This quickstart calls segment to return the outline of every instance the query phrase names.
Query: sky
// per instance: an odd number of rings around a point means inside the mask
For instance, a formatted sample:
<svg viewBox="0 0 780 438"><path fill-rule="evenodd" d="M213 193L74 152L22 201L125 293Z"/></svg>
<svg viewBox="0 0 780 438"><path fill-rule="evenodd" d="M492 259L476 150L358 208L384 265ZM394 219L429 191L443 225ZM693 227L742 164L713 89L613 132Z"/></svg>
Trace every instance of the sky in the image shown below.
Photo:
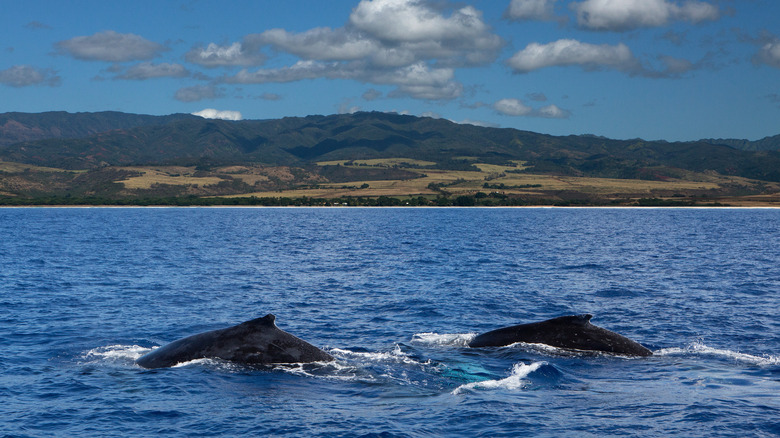
<svg viewBox="0 0 780 438"><path fill-rule="evenodd" d="M179 0L94 1L90 0L0 0L0 112L80 112L115 111L160 115L184 112L226 119L270 119L292 116L378 111L442 118L462 123L527 130L555 135L590 134L622 139L685 141L706 138L741 138L755 140L780 133L780 0L765 0Z"/></svg>

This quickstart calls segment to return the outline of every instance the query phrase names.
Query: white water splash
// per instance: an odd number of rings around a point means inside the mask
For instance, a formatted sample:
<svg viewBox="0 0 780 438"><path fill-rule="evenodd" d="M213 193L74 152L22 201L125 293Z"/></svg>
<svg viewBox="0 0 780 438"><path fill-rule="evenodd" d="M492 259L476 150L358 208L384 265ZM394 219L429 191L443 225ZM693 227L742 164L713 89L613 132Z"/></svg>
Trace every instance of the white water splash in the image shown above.
<svg viewBox="0 0 780 438"><path fill-rule="evenodd" d="M352 381L362 380L367 381L375 381L374 377L362 372L358 367L337 361L305 363L277 365L273 371L279 371L299 376L314 378L322 378L331 380Z"/></svg>
<svg viewBox="0 0 780 438"><path fill-rule="evenodd" d="M548 364L545 362L535 362L531 364L518 363L514 365L510 376L503 379L495 380L487 380L478 382L474 382L462 385L452 391L453 396L460 394L465 391L478 390L490 390L499 389L518 390L523 388L529 383L525 379L528 375L537 370L542 366Z"/></svg>
<svg viewBox="0 0 780 438"><path fill-rule="evenodd" d="M154 349L139 346L137 345L111 345L109 346L98 347L88 351L84 354L83 358L89 362L97 362L101 361L112 362L133 362L142 356L153 350Z"/></svg>
<svg viewBox="0 0 780 438"><path fill-rule="evenodd" d="M467 347L469 342L477 335L475 333L455 334L441 334L429 332L421 333L413 335L411 342L421 344L439 346L444 346Z"/></svg>
<svg viewBox="0 0 780 438"><path fill-rule="evenodd" d="M432 362L429 360L422 362L413 358L406 353L402 351L398 344L391 352L357 352L349 350L336 348L330 350L330 354L347 359L357 359L372 362L387 362L408 364L411 365L428 365Z"/></svg>
<svg viewBox="0 0 780 438"><path fill-rule="evenodd" d="M753 365L762 366L767 366L780 365L780 356L759 356L722 349L710 347L701 342L695 342L683 348L668 348L655 351L653 355L661 356L692 355L722 357L720 358L732 359L737 362Z"/></svg>

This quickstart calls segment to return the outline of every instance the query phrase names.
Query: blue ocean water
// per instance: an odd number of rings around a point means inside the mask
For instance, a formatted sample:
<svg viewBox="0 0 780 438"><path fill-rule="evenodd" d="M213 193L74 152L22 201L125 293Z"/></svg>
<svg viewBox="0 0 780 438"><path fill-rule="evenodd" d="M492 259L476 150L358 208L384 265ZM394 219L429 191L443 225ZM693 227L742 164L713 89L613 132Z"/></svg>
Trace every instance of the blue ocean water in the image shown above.
<svg viewBox="0 0 780 438"><path fill-rule="evenodd" d="M780 436L780 210L702 209L577 209L163 208L9 208L0 210L0 436L606 436ZM212 360L199 360L169 369L144 370L132 361L155 347L190 334L228 326L274 312L279 327L329 351L337 362L258 369ZM577 354L537 345L518 345L495 349L468 349L465 345L474 334L499 327L577 313L593 313L593 323L635 339L656 352L650 359Z"/></svg>

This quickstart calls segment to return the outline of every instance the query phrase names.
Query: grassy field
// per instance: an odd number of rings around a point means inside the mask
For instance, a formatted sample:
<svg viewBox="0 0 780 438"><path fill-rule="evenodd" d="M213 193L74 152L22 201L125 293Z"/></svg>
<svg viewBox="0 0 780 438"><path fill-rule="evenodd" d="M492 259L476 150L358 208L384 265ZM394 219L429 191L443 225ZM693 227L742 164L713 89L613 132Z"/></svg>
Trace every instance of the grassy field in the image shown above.
<svg viewBox="0 0 780 438"><path fill-rule="evenodd" d="M733 187L742 187L746 191L760 190L758 186L767 187L755 181L714 175L694 174L686 175L687 179L673 179L662 181L576 177L518 173L508 173L523 168L517 167L476 164L480 171L459 171L407 168L419 174L421 178L406 180L371 181L355 181L347 183L326 183L311 187L304 187L278 191L261 191L234 196L278 197L325 197L329 198L348 197L407 196L447 194L453 196L498 192L502 194L554 199L568 197L579 194L585 197L597 197L605 199L659 197L677 197L710 194L714 196ZM771 189L780 191L780 185L773 184Z"/></svg>
<svg viewBox="0 0 780 438"><path fill-rule="evenodd" d="M469 196L517 197L530 200L554 202L576 200L604 204L612 203L629 204L643 198L678 200L685 199L724 200L730 205L780 205L780 184L708 173L680 172L677 179L669 178L663 181L562 176L518 172L526 170L525 163L517 162L506 165L473 163L477 171L430 169L434 163L401 158L388 159L321 162L320 166L341 166L358 169L385 168L399 168L410 172L398 177L407 179L361 180L332 182L319 173L317 167L304 169L280 166L239 165L202 169L180 166L113 167L89 171L74 172L0 161L0 196L24 196L25 191L38 194L46 191L47 184L63 193L68 193L67 184L90 184L95 187L108 187L103 183L118 183L118 196L205 196L277 198L328 198L357 197L368 198L384 196L400 198L422 196L427 198ZM78 186L74 186L74 192L90 194L90 190L78 192Z"/></svg>
<svg viewBox="0 0 780 438"><path fill-rule="evenodd" d="M148 189L157 184L180 185L186 186L193 185L210 185L220 183L223 179L212 176L202 177L198 176L194 176L195 172L194 168L174 166L168 167L128 167L123 169L135 171L142 175L118 181L124 185L126 189Z"/></svg>
<svg viewBox="0 0 780 438"><path fill-rule="evenodd" d="M696 181L684 180L655 181L509 173L518 167L478 164L479 172L408 168L412 172L420 174L420 178L405 180L363 181L359 180L345 183L322 183L284 190L260 191L232 196L340 197L345 196L385 196L430 195L445 192L455 195L472 194L483 192L499 191L506 194L532 194L541 195L553 192L578 192L591 195L614 196L632 195L641 196L664 192L697 192L718 190L725 185L750 186L751 180L702 175ZM140 167L122 168L143 174L119 181L128 189L147 189L157 184L189 186L205 186L217 184L226 179L214 175L224 174L243 181L250 185L269 181L269 174L293 183L294 176L287 170L276 168L264 168L261 173L257 168L245 166L233 166L215 169L207 175L199 175L192 167ZM404 163L414 160L393 159L356 161L354 166L361 164L377 166ZM344 164L344 162L327 162L319 164L325 165ZM368 188L358 188L366 183Z"/></svg>
<svg viewBox="0 0 780 438"><path fill-rule="evenodd" d="M62 169L38 166L21 163L10 162L0 161L0 172L12 173L29 172L62 172L79 173L83 173L86 171L73 171Z"/></svg>
<svg viewBox="0 0 780 438"><path fill-rule="evenodd" d="M404 158L387 158L385 159L353 160L342 160L318 162L317 165L321 166L330 165L357 166L394 167L394 166L403 167L409 167L420 166L420 167L437 165L435 162Z"/></svg>

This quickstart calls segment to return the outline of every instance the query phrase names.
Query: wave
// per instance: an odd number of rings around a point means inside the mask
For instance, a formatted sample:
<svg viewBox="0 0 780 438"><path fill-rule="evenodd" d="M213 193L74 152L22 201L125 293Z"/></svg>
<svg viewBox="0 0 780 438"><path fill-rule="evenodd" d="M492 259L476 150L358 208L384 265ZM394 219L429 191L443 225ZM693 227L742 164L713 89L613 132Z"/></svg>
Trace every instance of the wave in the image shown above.
<svg viewBox="0 0 780 438"><path fill-rule="evenodd" d="M482 390L493 390L498 389L517 390L522 389L531 383L526 378L532 373L536 371L541 367L548 364L546 362L536 362L529 364L519 363L514 365L512 371L508 377L496 380L487 380L461 385L451 392L454 396L467 391Z"/></svg>
<svg viewBox="0 0 780 438"><path fill-rule="evenodd" d="M773 366L780 365L780 356L774 355L758 356L725 349L721 349L710 347L701 342L694 342L683 348L667 348L656 351L654 351L654 355L661 356L694 355L715 357L734 360L734 361L750 365L763 366Z"/></svg>

